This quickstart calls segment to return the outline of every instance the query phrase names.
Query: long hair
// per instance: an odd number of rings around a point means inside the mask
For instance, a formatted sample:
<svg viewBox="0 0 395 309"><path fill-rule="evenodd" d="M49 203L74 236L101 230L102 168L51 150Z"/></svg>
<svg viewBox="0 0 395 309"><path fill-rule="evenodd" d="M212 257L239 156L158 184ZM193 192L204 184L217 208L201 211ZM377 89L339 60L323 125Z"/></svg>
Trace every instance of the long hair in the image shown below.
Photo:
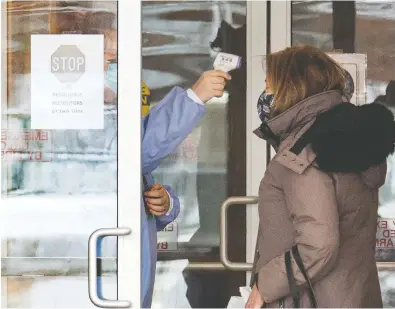
<svg viewBox="0 0 395 309"><path fill-rule="evenodd" d="M329 56L317 48L306 45L296 45L268 55L266 59L267 80L274 95L274 100L272 112L272 116L276 116L301 101L311 96L325 91L336 90L343 92L346 85L346 74L344 69Z"/></svg>

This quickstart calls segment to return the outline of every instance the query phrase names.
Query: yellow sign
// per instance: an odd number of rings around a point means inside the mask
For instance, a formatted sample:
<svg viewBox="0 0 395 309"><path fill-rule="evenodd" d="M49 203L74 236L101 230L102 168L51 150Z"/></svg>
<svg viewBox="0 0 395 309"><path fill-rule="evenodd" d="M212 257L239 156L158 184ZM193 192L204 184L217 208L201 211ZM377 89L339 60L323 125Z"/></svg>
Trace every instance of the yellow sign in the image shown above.
<svg viewBox="0 0 395 309"><path fill-rule="evenodd" d="M146 82L142 82L142 116L146 116L149 112L151 100L150 94L151 95L150 91L148 87L145 83Z"/></svg>

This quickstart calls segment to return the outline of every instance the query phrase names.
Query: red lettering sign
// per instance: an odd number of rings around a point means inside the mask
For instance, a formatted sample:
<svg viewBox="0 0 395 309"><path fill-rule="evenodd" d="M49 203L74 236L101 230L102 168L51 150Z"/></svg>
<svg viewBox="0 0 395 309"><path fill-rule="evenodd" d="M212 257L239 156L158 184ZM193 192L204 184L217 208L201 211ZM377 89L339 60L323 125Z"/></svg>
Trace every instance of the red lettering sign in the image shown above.
<svg viewBox="0 0 395 309"><path fill-rule="evenodd" d="M158 235L157 250L160 251L177 251L178 249L178 226L176 221L174 221L166 226L162 231L158 232L157 237Z"/></svg>
<svg viewBox="0 0 395 309"><path fill-rule="evenodd" d="M1 159L4 160L47 162L52 161L53 157L54 143L51 131L35 130L1 130Z"/></svg>
<svg viewBox="0 0 395 309"><path fill-rule="evenodd" d="M378 219L377 222L376 244L376 248L381 249L392 249L394 248L395 240L395 220L391 219Z"/></svg>
<svg viewBox="0 0 395 309"><path fill-rule="evenodd" d="M157 249L160 250L167 250L168 248L168 243L166 242L161 242L157 244Z"/></svg>

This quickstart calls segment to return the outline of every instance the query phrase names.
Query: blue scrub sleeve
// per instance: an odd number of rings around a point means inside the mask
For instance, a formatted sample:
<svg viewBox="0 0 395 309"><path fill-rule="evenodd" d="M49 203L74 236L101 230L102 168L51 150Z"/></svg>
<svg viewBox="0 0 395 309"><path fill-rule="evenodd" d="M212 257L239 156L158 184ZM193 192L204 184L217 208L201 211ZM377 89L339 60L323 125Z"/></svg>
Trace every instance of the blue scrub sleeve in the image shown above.
<svg viewBox="0 0 395 309"><path fill-rule="evenodd" d="M180 212L180 203L179 199L175 194L171 187L169 186L164 185L165 190L166 189L173 201L173 207L170 213L164 215L159 217L155 217L156 219L156 223L157 231L160 231L164 229L167 225L175 220L178 216Z"/></svg>
<svg viewBox="0 0 395 309"><path fill-rule="evenodd" d="M162 160L174 151L199 123L205 113L205 106L194 101L190 98L185 90L179 87L174 87L162 100L151 109L149 114L142 119L142 174L152 173L159 165Z"/></svg>

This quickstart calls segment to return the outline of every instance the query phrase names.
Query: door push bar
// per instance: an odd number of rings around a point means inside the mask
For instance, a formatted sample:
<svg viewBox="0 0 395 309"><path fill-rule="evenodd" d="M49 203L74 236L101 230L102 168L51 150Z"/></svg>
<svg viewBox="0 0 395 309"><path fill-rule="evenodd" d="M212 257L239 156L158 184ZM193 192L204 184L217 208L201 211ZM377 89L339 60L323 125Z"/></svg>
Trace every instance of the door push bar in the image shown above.
<svg viewBox="0 0 395 309"><path fill-rule="evenodd" d="M98 294L98 280L97 269L98 265L97 260L98 259L97 252L97 247L99 240L104 237L111 236L125 236L130 234L131 230L128 228L110 228L108 229L99 229L92 233L89 238L88 245L88 277L89 297L92 303L98 307L103 308L129 308L133 305L130 301L126 300L111 300L101 299Z"/></svg>
<svg viewBox="0 0 395 309"><path fill-rule="evenodd" d="M254 196L245 196L243 197L231 197L225 200L221 206L220 225L220 259L225 268L234 271L251 271L253 264L251 263L241 263L231 262L228 257L227 238L228 233L227 216L228 210L230 206L235 205L241 205L243 206L251 204L258 204L258 197Z"/></svg>
<svg viewBox="0 0 395 309"><path fill-rule="evenodd" d="M195 270L201 269L208 270L221 270L244 271L252 271L252 263L237 263L229 261L228 257L227 244L227 233L228 229L227 224L227 212L230 206L235 205L243 205L254 204L258 203L258 197L252 196L247 196L243 197L231 197L224 201L221 207L220 240L220 255L221 263L216 262L210 263L189 263L188 268ZM395 269L395 262L376 262L377 267L379 271L389 271Z"/></svg>

